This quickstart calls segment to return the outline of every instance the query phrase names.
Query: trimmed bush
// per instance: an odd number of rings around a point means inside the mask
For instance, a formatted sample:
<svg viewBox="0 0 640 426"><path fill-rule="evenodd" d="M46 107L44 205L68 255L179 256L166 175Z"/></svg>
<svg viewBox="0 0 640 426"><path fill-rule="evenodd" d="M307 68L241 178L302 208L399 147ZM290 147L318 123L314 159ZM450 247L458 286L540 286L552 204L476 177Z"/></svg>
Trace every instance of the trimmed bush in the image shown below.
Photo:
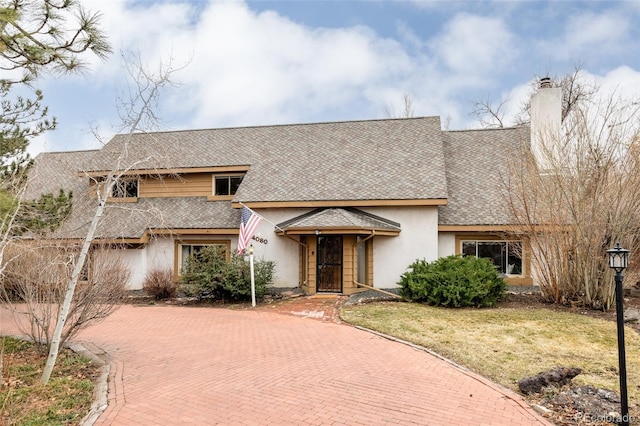
<svg viewBox="0 0 640 426"><path fill-rule="evenodd" d="M171 269L165 268L167 269L156 269L149 272L145 277L143 284L143 290L148 294L152 296L157 300L161 300L175 297L177 295L178 285L177 283L173 281L173 273Z"/></svg>
<svg viewBox="0 0 640 426"><path fill-rule="evenodd" d="M442 258L430 263L423 260L416 260L401 277L399 284L401 285L400 294L405 298L412 301L438 306L451 307L464 307L468 306L483 307L495 306L498 301L504 297L506 286L503 279L499 277L495 267L490 260L468 256L451 256Z"/></svg>
<svg viewBox="0 0 640 426"><path fill-rule="evenodd" d="M236 301L249 300L251 296L251 281L249 261L242 256L234 253L228 263L225 249L221 247L205 247L196 254L191 256L187 260L185 269L182 274L181 289L185 294L202 299L211 299L225 301ZM256 298L260 299L264 296L267 286L273 282L275 266L275 262L260 260L254 262L255 290Z"/></svg>

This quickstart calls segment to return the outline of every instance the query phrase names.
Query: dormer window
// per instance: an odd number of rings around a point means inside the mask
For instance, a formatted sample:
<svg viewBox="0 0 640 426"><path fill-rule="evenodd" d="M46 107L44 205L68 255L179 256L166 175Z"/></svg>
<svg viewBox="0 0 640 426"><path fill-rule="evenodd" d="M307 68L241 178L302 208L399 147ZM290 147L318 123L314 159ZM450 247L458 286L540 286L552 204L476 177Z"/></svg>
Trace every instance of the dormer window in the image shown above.
<svg viewBox="0 0 640 426"><path fill-rule="evenodd" d="M112 189L112 197L117 198L138 198L138 179L125 178L127 179L118 179Z"/></svg>
<svg viewBox="0 0 640 426"><path fill-rule="evenodd" d="M235 194L243 179L244 175L214 175L214 196L231 196Z"/></svg>

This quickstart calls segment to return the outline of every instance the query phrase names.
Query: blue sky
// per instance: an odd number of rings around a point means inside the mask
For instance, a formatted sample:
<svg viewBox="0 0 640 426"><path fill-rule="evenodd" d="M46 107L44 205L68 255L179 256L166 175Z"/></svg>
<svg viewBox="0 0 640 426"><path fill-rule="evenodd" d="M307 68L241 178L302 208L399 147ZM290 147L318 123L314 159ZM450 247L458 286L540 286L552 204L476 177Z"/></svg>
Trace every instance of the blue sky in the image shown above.
<svg viewBox="0 0 640 426"><path fill-rule="evenodd" d="M513 117L529 93L530 83L535 76L560 76L581 64L586 76L604 86L638 99L640 93L640 2L590 1L273 1L165 1L81 0L89 10L102 12L104 30L108 33L115 53L105 62L86 56L89 67L82 75L46 77L36 84L44 91L46 104L59 123L58 129L33 141L30 152L99 148L100 142L90 130L96 127L104 142L120 128L116 98L126 89L121 52L138 51L151 69L171 59L181 70L174 75L175 87L163 93L159 110L163 121L161 129L205 128L384 118L392 111L400 111L405 93L412 98L416 116L441 116L444 128L459 129L479 127L470 113L474 101L489 99L496 103L507 98L506 113Z"/></svg>

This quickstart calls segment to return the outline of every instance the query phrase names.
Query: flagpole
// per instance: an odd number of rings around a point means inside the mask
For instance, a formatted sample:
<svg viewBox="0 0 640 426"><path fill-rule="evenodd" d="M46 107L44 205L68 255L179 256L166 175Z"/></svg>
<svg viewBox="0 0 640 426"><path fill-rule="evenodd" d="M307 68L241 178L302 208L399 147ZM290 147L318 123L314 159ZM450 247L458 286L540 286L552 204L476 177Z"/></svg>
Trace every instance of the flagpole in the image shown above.
<svg viewBox="0 0 640 426"><path fill-rule="evenodd" d="M255 283L254 268L254 249L252 243L249 248L250 269L251 281L251 289L252 307L255 308L256 306Z"/></svg>
<svg viewBox="0 0 640 426"><path fill-rule="evenodd" d="M263 220L271 224L277 229L282 232L283 235L289 239L304 247L308 247L307 244L303 243L300 241L287 234L285 230L280 227L276 224L269 220L263 216L257 213L253 210L240 201L239 203L243 208L247 208L248 209L254 214L258 216Z"/></svg>
<svg viewBox="0 0 640 426"><path fill-rule="evenodd" d="M242 207L246 207L248 209L254 214L255 214L261 218L263 220L271 224L277 229L284 233L285 231L276 224L269 220L263 216L259 214L252 209L245 205L244 203L240 202L239 203Z"/></svg>

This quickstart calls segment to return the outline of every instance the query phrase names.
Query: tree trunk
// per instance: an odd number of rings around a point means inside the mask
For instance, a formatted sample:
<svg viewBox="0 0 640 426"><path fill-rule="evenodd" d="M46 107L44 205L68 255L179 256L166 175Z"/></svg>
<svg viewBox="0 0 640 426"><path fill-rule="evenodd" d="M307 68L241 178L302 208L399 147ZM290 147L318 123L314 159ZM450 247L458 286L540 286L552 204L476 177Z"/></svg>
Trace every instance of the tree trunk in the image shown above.
<svg viewBox="0 0 640 426"><path fill-rule="evenodd" d="M47 384L51 375L58 356L63 329L67 319L72 300L74 296L77 283L88 254L96 229L103 214L106 202L106 195L101 199L86 236L76 264L74 267L71 278L67 286L64 299L52 338L46 364L41 379L41 384ZM114 179L111 179L103 195L108 194L113 186Z"/></svg>

